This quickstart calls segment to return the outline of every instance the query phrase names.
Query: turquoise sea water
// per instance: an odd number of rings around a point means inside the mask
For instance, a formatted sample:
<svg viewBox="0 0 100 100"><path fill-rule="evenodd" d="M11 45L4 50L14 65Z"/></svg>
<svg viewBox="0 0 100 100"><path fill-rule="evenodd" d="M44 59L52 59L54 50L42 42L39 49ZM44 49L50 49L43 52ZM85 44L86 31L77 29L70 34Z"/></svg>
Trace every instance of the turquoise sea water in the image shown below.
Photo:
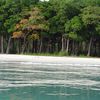
<svg viewBox="0 0 100 100"><path fill-rule="evenodd" d="M93 66L91 65L69 65L61 63L41 63L23 62L0 62L0 100L100 100L100 66L98 65Z"/></svg>

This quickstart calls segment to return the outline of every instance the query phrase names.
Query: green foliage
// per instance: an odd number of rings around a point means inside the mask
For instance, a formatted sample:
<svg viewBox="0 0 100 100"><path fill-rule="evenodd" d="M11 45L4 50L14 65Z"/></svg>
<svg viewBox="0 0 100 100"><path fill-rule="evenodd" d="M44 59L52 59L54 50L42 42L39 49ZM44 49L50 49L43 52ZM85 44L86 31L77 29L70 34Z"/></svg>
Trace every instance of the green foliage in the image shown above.
<svg viewBox="0 0 100 100"><path fill-rule="evenodd" d="M11 33L15 31L15 27L16 23L20 20L20 17L17 15L13 16L10 16L9 19L6 20L4 24L4 27L7 29L8 33Z"/></svg>
<svg viewBox="0 0 100 100"><path fill-rule="evenodd" d="M95 25L99 23L100 21L100 7L93 6L89 6L85 8L82 10L82 19L85 25Z"/></svg>
<svg viewBox="0 0 100 100"><path fill-rule="evenodd" d="M96 31L100 36L100 22L96 27Z"/></svg>
<svg viewBox="0 0 100 100"><path fill-rule="evenodd" d="M60 56L69 56L69 54L65 51L62 52L61 50L58 54Z"/></svg>
<svg viewBox="0 0 100 100"><path fill-rule="evenodd" d="M82 20L84 24L85 28L86 29L88 33L87 36L91 37L92 35L92 37L98 34L100 32L97 32L98 28L97 27L99 26L100 22L100 7L96 6L87 6L89 7L84 7L86 8L82 9L82 15L81 13Z"/></svg>
<svg viewBox="0 0 100 100"><path fill-rule="evenodd" d="M83 6L90 6L88 5L96 6L94 5L100 6L100 0L51 0L49 1L55 4L58 3L61 5L65 4L66 3L70 3L77 4Z"/></svg>
<svg viewBox="0 0 100 100"><path fill-rule="evenodd" d="M84 42L88 44L92 36L92 43L94 40L94 43L100 40L100 0L51 0L48 2L39 2L39 0L0 0L0 35L4 36L6 41L6 37L11 37L13 32L13 38L21 39L22 42L24 37L28 39L25 40L25 43L32 41L36 43L34 47L35 49L30 51L35 51L36 47L38 48L37 52L42 51L43 48L43 52L57 52L61 51L62 46L65 50L69 49L69 53L74 52L74 49L77 49L78 47L74 47L74 43L71 42L75 41L75 46L78 45L80 46L80 42ZM59 55L69 55L65 52L60 52ZM29 45L31 49L34 44L29 44ZM67 41L69 38L69 42ZM69 46L67 49L67 45ZM87 49L86 51L83 52L87 52Z"/></svg>
<svg viewBox="0 0 100 100"><path fill-rule="evenodd" d="M68 37L75 40L81 40L82 39L79 33L81 31L82 27L82 23L81 19L77 16L74 17L65 24L65 30Z"/></svg>
<svg viewBox="0 0 100 100"><path fill-rule="evenodd" d="M65 31L67 32L71 31L76 32L81 30L82 26L82 22L78 16L75 16L75 17L68 21L65 25Z"/></svg>

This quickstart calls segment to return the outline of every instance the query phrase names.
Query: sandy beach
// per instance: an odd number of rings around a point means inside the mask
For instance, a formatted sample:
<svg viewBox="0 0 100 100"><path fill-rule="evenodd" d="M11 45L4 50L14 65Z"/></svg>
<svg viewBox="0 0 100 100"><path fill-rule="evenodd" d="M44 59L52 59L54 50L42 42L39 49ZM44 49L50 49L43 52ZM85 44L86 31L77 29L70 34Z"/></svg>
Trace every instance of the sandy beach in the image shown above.
<svg viewBox="0 0 100 100"><path fill-rule="evenodd" d="M10 54L12 55L8 54L0 54L0 62L4 61L2 62L6 61L13 62L26 62L41 63L45 62L50 63L59 63L74 64L75 64L79 65L77 64L81 65L79 64L83 65L81 64L86 65L100 65L100 59L98 58L85 58L71 57L60 57L46 56L36 56L22 55L16 55Z"/></svg>

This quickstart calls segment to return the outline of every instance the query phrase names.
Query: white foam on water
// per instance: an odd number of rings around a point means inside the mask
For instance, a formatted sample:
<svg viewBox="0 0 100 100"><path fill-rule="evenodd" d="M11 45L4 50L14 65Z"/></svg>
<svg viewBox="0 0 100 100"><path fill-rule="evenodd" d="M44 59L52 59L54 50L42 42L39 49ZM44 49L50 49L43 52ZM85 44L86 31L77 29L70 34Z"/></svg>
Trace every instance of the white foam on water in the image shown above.
<svg viewBox="0 0 100 100"><path fill-rule="evenodd" d="M91 66L94 67L100 67L100 64L83 64L82 62L82 64L78 62L76 64L66 63L68 62L62 63L56 63L52 62L54 63L51 63L47 62L49 63L41 62L36 62L38 63L34 62L29 62L25 61L27 62L24 62L20 61L22 62L19 61L15 62L17 61L10 62L12 61L8 62L7 61L5 62L4 61L0 62L1 63L6 63L4 64L8 63L12 63L13 64L18 63L24 65L41 65L42 63L42 65L55 66L71 66L84 67L84 66L91 67Z"/></svg>
<svg viewBox="0 0 100 100"><path fill-rule="evenodd" d="M4 88L12 87L16 87L35 86L50 86L48 85L55 86L53 85L60 86L82 88L88 88L92 90L100 90L100 81L95 79L100 76L100 59L83 59L75 58L57 57L41 57L23 56L10 56L4 57L7 55L0 57L0 80L0 85L1 89ZM70 94L60 94L60 95L64 95L68 96ZM54 94L57 95L58 95L58 94ZM2 58L3 57L5 58Z"/></svg>
<svg viewBox="0 0 100 100"><path fill-rule="evenodd" d="M100 91L100 88L89 88L92 90Z"/></svg>
<svg viewBox="0 0 100 100"><path fill-rule="evenodd" d="M5 80L1 81L0 82L0 87L5 87L5 86L9 87L10 85L10 87L17 86L15 87L22 85L20 86L25 86L30 85L28 86L36 84L35 85L47 84L58 85L64 85L77 86L95 86L99 84L100 84L100 82L88 80L78 80L72 79L74 80L38 80L30 81L32 80L20 81L3 81Z"/></svg>
<svg viewBox="0 0 100 100"><path fill-rule="evenodd" d="M56 96L75 96L80 94L73 94L61 93L48 93L45 95Z"/></svg>
<svg viewBox="0 0 100 100"><path fill-rule="evenodd" d="M11 89L6 89L8 88L4 89L0 89L0 91L9 91Z"/></svg>

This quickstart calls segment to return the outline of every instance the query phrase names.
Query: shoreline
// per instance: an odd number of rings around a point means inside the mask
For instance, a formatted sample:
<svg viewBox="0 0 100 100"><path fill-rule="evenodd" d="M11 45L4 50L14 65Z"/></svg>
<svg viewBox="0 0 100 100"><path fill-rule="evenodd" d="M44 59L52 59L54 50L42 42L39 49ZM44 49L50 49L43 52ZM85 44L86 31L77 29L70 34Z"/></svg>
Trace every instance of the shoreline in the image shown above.
<svg viewBox="0 0 100 100"><path fill-rule="evenodd" d="M0 54L0 62L26 62L41 63L60 63L71 64L75 64L79 65L77 64L86 65L100 65L100 58L87 58L73 57L63 57L49 56L39 56L25 55L21 55L7 54Z"/></svg>

